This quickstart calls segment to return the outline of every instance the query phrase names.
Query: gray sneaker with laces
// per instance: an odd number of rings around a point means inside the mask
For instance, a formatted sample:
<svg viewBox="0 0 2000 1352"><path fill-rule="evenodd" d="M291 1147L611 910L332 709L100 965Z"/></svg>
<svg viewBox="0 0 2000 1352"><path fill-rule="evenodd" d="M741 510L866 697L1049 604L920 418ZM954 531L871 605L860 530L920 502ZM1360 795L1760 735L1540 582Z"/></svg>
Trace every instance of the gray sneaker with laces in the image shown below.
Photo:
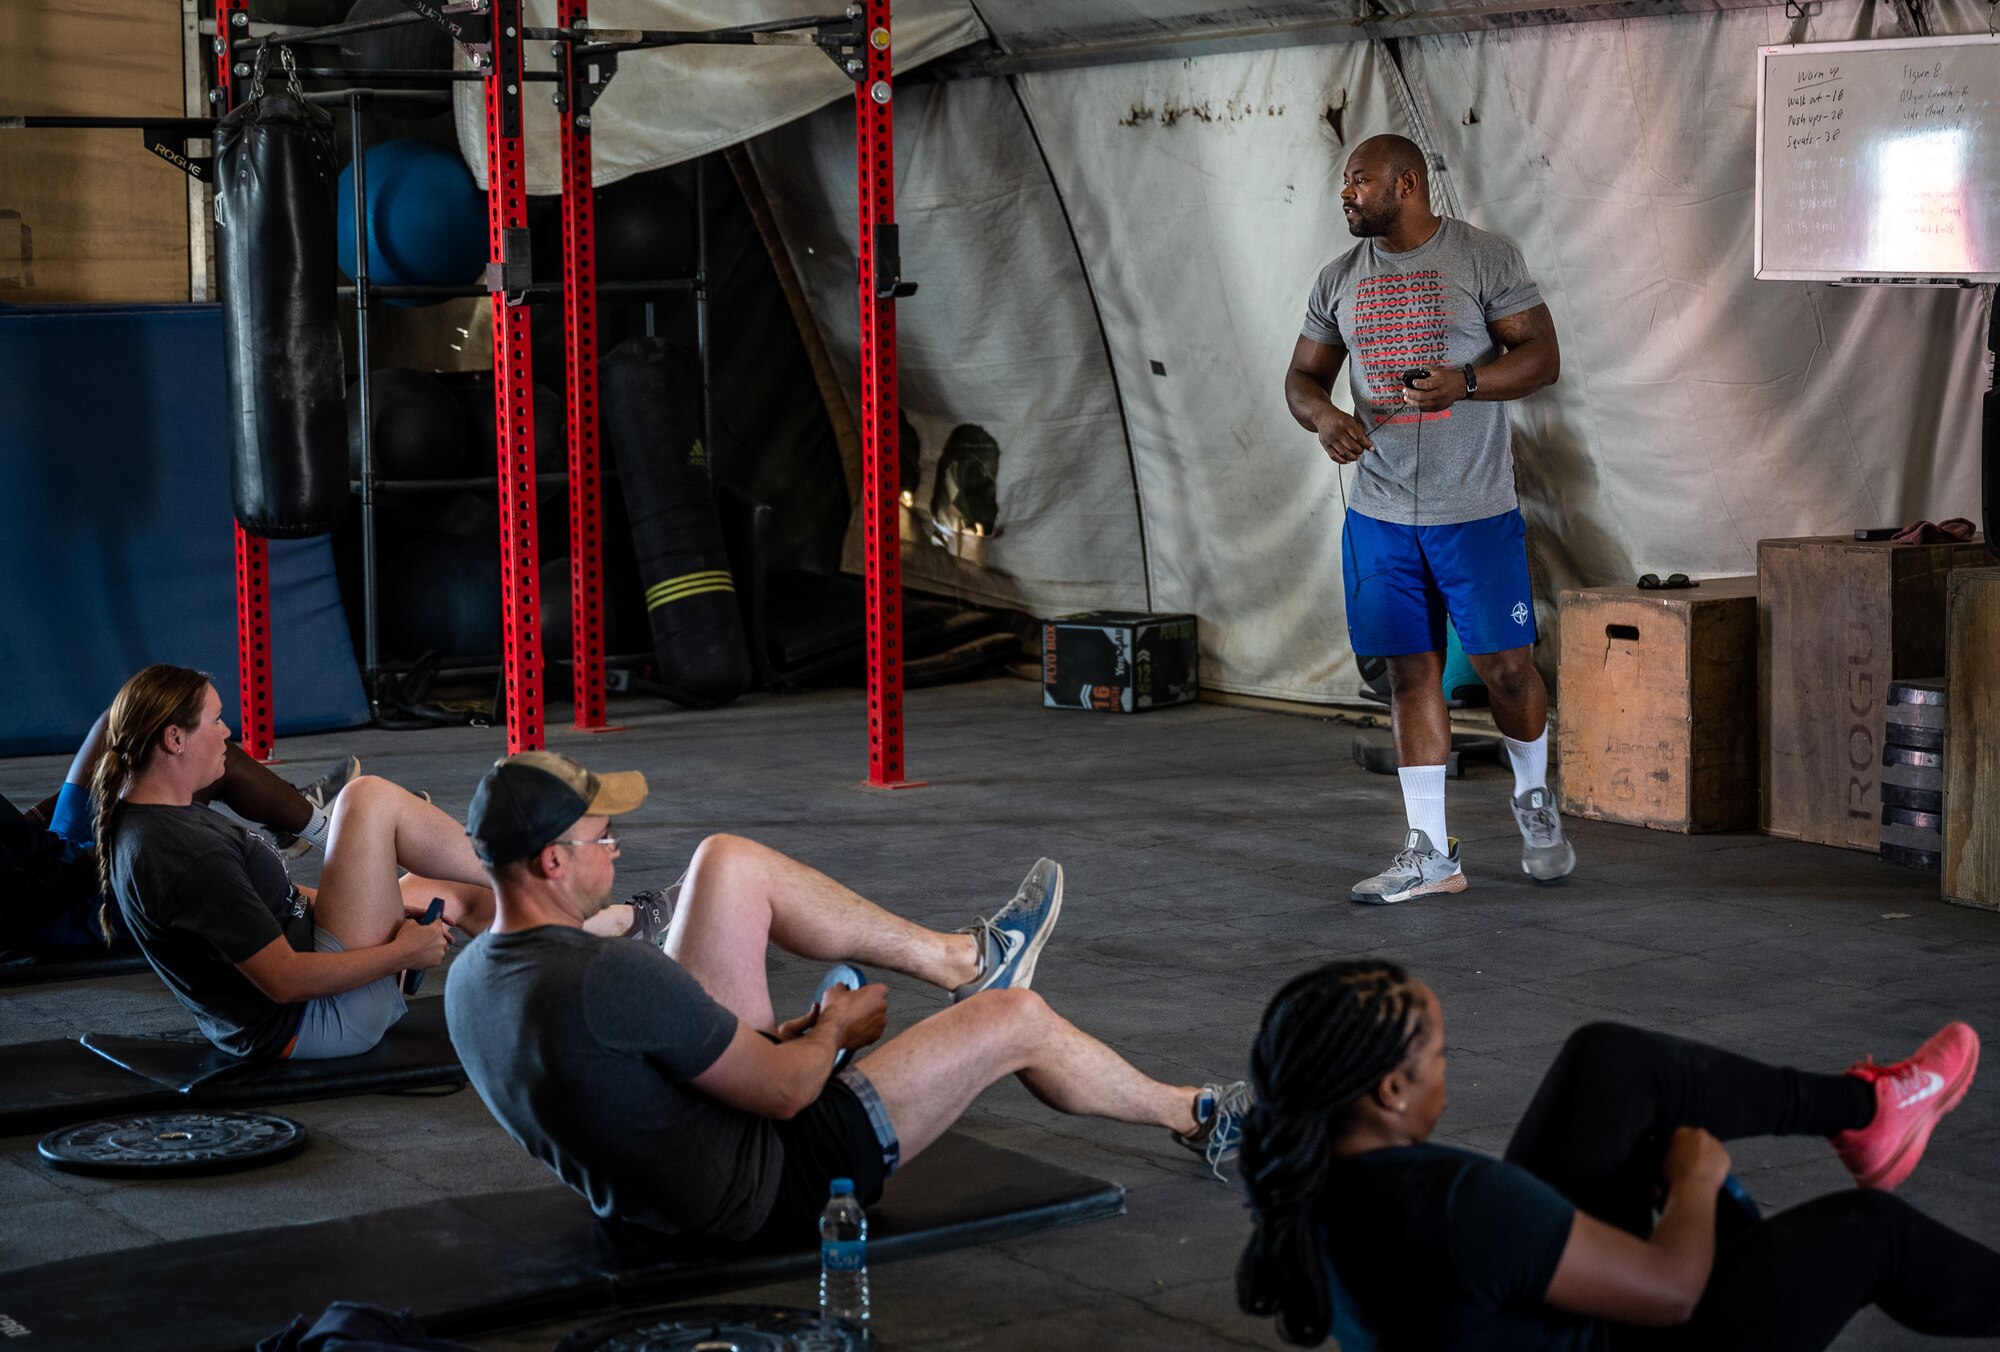
<svg viewBox="0 0 2000 1352"><path fill-rule="evenodd" d="M1575 867L1574 849L1563 835L1560 819L1551 794L1544 786L1527 790L1513 800L1512 809L1523 839L1522 868L1528 876L1538 882L1553 882L1566 877Z"/></svg>
<svg viewBox="0 0 2000 1352"><path fill-rule="evenodd" d="M341 790L361 772L359 758L349 754L319 779L300 787L299 792L316 808L327 812ZM273 831L274 847L281 856L292 859L303 857L312 847L311 842L300 835Z"/></svg>
<svg viewBox="0 0 2000 1352"><path fill-rule="evenodd" d="M1202 1156L1217 1179L1227 1182L1220 1165L1236 1157L1240 1149L1244 1118L1255 1103L1254 1093L1246 1082L1238 1080L1227 1084L1213 1083L1203 1086L1196 1111L1201 1124L1193 1134L1172 1133L1176 1142Z"/></svg>
<svg viewBox="0 0 2000 1352"><path fill-rule="evenodd" d="M1395 857L1388 869L1355 885L1349 894L1352 901L1374 905L1394 904L1422 896L1463 892L1468 883L1461 870L1457 838L1448 838L1446 851L1438 851L1424 831L1412 828L1407 835L1404 847Z"/></svg>
<svg viewBox="0 0 2000 1352"><path fill-rule="evenodd" d="M979 976L950 992L954 1003L988 989L1029 988L1038 957L1052 930L1060 910L1063 887L1063 871L1057 863L1045 858L1038 860L1022 882L1014 897L991 917L978 920L959 932L973 934L981 944L982 964Z"/></svg>

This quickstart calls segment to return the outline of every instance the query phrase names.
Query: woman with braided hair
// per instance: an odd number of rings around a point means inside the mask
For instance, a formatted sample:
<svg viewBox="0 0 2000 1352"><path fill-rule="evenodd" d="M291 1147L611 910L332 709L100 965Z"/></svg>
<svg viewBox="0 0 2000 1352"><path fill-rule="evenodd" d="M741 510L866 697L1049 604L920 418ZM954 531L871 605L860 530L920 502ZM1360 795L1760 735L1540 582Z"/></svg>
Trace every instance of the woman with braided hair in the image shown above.
<svg viewBox="0 0 2000 1352"><path fill-rule="evenodd" d="M1254 1046L1251 1073L1256 1102L1244 1121L1240 1163L1256 1224L1238 1268L1239 1303L1250 1314L1276 1315L1287 1340L1311 1347L1332 1334L1344 1349L1559 1349L1563 1352L1802 1352L1826 1347L1857 1310L1873 1302L1909 1329L1942 1336L2000 1335L2000 1256L1890 1195L1916 1165L1938 1120L1965 1096L1977 1064L1978 1038L1964 1023L1949 1024L1905 1061L1883 1067L1868 1059L1839 1076L1774 1067L1691 1041L1605 1022L1572 1033L1538 1090L1501 1161L1428 1141L1445 1104L1444 1016L1436 995L1393 962L1365 960L1332 963L1293 979L1270 1003ZM1859 1185L1762 1220L1729 1178L1724 1140L1757 1135L1825 1136Z"/></svg>

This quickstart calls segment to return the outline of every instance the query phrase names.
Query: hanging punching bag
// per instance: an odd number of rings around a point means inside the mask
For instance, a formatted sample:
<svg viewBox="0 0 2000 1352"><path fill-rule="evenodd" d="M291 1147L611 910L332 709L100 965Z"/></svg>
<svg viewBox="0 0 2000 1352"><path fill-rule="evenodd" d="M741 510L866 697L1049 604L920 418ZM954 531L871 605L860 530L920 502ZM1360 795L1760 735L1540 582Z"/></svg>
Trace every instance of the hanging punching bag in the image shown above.
<svg viewBox="0 0 2000 1352"><path fill-rule="evenodd" d="M602 406L632 532L660 676L669 698L686 707L709 708L729 702L750 688L753 678L738 602L722 538L705 447L701 439L699 387L685 359L660 338L644 338L620 344L603 362Z"/></svg>
<svg viewBox="0 0 2000 1352"><path fill-rule="evenodd" d="M232 484L235 513L247 533L288 539L331 531L349 498L342 352L336 315L335 148L332 117L306 101L294 78L282 89L265 91L261 63L250 99L219 121L214 132L215 211L232 437ZM282 49L289 77L290 53Z"/></svg>

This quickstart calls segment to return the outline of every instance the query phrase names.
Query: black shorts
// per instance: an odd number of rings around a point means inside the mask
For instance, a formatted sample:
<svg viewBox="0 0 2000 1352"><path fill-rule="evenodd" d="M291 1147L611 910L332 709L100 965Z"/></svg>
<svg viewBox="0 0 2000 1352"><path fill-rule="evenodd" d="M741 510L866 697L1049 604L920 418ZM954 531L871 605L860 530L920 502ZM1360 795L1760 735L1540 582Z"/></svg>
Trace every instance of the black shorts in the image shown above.
<svg viewBox="0 0 2000 1352"><path fill-rule="evenodd" d="M769 1216L752 1241L791 1247L813 1239L834 1178L850 1178L864 1208L878 1201L890 1169L883 1142L867 1109L851 1086L838 1077L829 1080L818 1098L793 1118L775 1124L783 1154L779 1183Z"/></svg>

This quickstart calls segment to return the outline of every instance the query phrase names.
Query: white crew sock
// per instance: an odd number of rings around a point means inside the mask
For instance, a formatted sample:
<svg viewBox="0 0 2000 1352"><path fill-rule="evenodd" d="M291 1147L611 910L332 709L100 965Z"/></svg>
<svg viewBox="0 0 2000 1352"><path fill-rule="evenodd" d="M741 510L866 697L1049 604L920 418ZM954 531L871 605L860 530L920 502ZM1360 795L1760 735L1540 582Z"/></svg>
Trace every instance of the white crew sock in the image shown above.
<svg viewBox="0 0 2000 1352"><path fill-rule="evenodd" d="M330 823L324 809L313 805L309 821L298 834L323 852L326 850Z"/></svg>
<svg viewBox="0 0 2000 1352"><path fill-rule="evenodd" d="M1442 765L1399 768L1399 773L1409 827L1426 833L1435 850L1448 854L1449 848L1446 827L1445 800L1446 767Z"/></svg>
<svg viewBox="0 0 2000 1352"><path fill-rule="evenodd" d="M1524 742L1503 736L1515 777L1515 798L1533 788L1546 788L1548 749L1548 736L1546 725L1543 733L1531 742Z"/></svg>

